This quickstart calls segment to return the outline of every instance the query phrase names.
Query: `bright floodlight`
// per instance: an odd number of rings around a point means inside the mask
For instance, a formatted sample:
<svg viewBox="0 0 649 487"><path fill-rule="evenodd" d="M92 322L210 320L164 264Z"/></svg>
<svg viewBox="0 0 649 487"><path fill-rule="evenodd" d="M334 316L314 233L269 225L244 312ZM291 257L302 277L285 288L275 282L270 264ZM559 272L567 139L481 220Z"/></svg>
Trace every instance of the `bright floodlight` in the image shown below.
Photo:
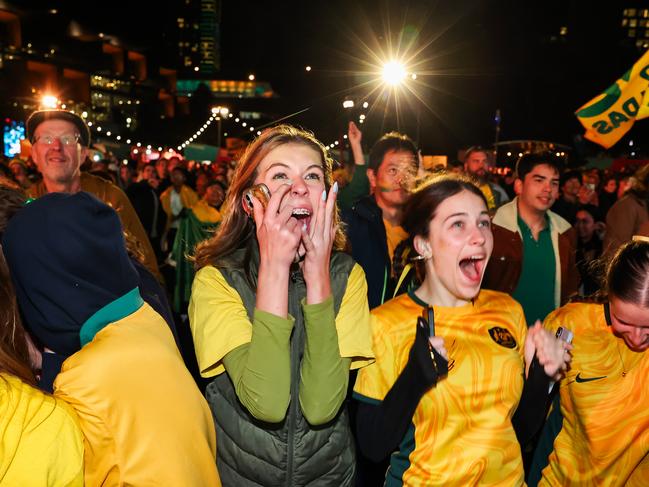
<svg viewBox="0 0 649 487"><path fill-rule="evenodd" d="M42 106L46 108L56 108L58 104L58 100L55 96L51 95L46 95L42 97L41 102Z"/></svg>
<svg viewBox="0 0 649 487"><path fill-rule="evenodd" d="M229 114L229 108L220 106L216 106L211 109L211 113L214 115L220 115L223 117L227 117ZM205 124L202 128L206 128Z"/></svg>
<svg viewBox="0 0 649 487"><path fill-rule="evenodd" d="M343 107L346 108L353 108L354 106L354 101L352 100L344 100L343 103Z"/></svg>
<svg viewBox="0 0 649 487"><path fill-rule="evenodd" d="M395 86L401 83L406 76L406 72L405 68L401 63L394 61L390 61L384 65L382 75L383 79L387 84Z"/></svg>

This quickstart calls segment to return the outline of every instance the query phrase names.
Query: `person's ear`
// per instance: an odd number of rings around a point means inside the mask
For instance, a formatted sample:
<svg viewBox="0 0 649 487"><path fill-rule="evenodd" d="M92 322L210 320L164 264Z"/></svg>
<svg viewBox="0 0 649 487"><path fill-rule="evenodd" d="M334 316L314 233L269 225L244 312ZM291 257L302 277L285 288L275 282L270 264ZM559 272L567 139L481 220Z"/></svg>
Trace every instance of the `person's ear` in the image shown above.
<svg viewBox="0 0 649 487"><path fill-rule="evenodd" d="M372 191L375 189L376 185L376 175L374 170L372 169L367 169L366 172L367 177L369 181L370 187Z"/></svg>
<svg viewBox="0 0 649 487"><path fill-rule="evenodd" d="M80 164L83 164L88 154L88 148L84 146L82 146L79 153L80 157L79 158Z"/></svg>
<svg viewBox="0 0 649 487"><path fill-rule="evenodd" d="M423 237L417 234L413 239L413 246L418 255L424 259L428 259L432 257L432 250L428 241Z"/></svg>
<svg viewBox="0 0 649 487"><path fill-rule="evenodd" d="M516 194L520 196L522 194L523 186L523 182L520 178L516 178L514 182L514 190Z"/></svg>

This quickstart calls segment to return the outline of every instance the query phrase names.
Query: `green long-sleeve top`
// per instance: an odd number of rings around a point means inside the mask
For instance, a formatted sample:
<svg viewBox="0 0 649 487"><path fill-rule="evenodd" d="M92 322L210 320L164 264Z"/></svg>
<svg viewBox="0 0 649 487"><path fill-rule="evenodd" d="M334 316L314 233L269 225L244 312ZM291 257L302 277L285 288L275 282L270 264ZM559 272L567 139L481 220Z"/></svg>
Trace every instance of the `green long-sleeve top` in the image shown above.
<svg viewBox="0 0 649 487"><path fill-rule="evenodd" d="M190 323L200 370L203 377L210 377L227 372L233 382L238 398L255 418L268 422L279 422L285 418L290 398L290 340L294 322L293 317L284 318L256 309L251 320L236 290L229 285L218 269L208 266L197 272L194 282L189 308ZM373 361L373 357L367 300L367 286L362 269L356 264L349 275L346 288L337 316L334 311L333 296L318 304L309 305L301 301L305 330L305 346L300 368L299 399L303 415L313 425L326 423L336 415L345 396L349 370L367 365Z"/></svg>
<svg viewBox="0 0 649 487"><path fill-rule="evenodd" d="M255 418L270 422L280 422L285 416L290 399L290 338L294 321L292 317L284 318L255 309L251 342L240 346L228 353L224 358L225 367L234 385L239 399ZM299 399L303 414L309 423L316 425L328 422L336 415L345 396L348 382L351 358L340 358L337 334L334 324L333 299L330 295L324 302L312 305L302 304L305 321L306 337L305 353L302 359L299 390Z"/></svg>

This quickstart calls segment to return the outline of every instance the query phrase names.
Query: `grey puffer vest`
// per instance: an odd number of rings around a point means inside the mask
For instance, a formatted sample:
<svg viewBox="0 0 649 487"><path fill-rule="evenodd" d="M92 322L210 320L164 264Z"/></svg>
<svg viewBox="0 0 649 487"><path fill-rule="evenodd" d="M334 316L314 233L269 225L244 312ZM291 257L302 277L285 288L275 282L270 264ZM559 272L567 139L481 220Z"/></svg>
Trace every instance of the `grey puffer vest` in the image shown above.
<svg viewBox="0 0 649 487"><path fill-rule="evenodd" d="M290 274L288 311L295 319L291 340L291 400L285 420L276 424L264 423L254 418L239 402L233 385L227 373L219 374L207 387L206 396L214 417L217 435L217 464L222 482L225 487L269 486L330 486L341 487L353 485L355 473L355 453L345 405L329 424L315 427L310 425L303 416L298 400L300 369L305 343L304 321L300 301L306 296L306 286L300 271ZM218 266L230 286L237 290L252 321L256 298L256 286L258 263L258 253L256 247L249 261L248 275L252 277L253 285L249 285L245 269L233 266L244 259L244 250L235 252L224 266ZM335 313L337 315L354 262L347 254L333 253L330 271Z"/></svg>

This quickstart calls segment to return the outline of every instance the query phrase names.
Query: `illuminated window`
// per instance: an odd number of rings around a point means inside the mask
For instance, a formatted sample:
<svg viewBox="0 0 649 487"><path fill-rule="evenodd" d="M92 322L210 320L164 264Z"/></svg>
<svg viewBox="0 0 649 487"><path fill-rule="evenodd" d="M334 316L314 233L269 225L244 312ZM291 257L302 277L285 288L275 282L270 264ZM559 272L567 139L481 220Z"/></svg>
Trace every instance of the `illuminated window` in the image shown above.
<svg viewBox="0 0 649 487"><path fill-rule="evenodd" d="M626 18L625 17L622 21L622 27L626 27L628 24L628 19Z"/></svg>
<svg viewBox="0 0 649 487"><path fill-rule="evenodd" d="M634 19L630 19L629 23L629 27L634 28L637 26L637 19L633 18Z"/></svg>
<svg viewBox="0 0 649 487"><path fill-rule="evenodd" d="M636 37L636 30L634 29L629 29L628 33L628 37Z"/></svg>
<svg viewBox="0 0 649 487"><path fill-rule="evenodd" d="M627 10L628 14L627 17L634 17L638 14L637 13L636 9L629 9Z"/></svg>
<svg viewBox="0 0 649 487"><path fill-rule="evenodd" d="M568 31L568 27L564 26L563 25L560 29L560 35L564 36L567 35Z"/></svg>
<svg viewBox="0 0 649 487"><path fill-rule="evenodd" d="M642 12L642 17L646 18L649 17L649 9L643 9Z"/></svg>

